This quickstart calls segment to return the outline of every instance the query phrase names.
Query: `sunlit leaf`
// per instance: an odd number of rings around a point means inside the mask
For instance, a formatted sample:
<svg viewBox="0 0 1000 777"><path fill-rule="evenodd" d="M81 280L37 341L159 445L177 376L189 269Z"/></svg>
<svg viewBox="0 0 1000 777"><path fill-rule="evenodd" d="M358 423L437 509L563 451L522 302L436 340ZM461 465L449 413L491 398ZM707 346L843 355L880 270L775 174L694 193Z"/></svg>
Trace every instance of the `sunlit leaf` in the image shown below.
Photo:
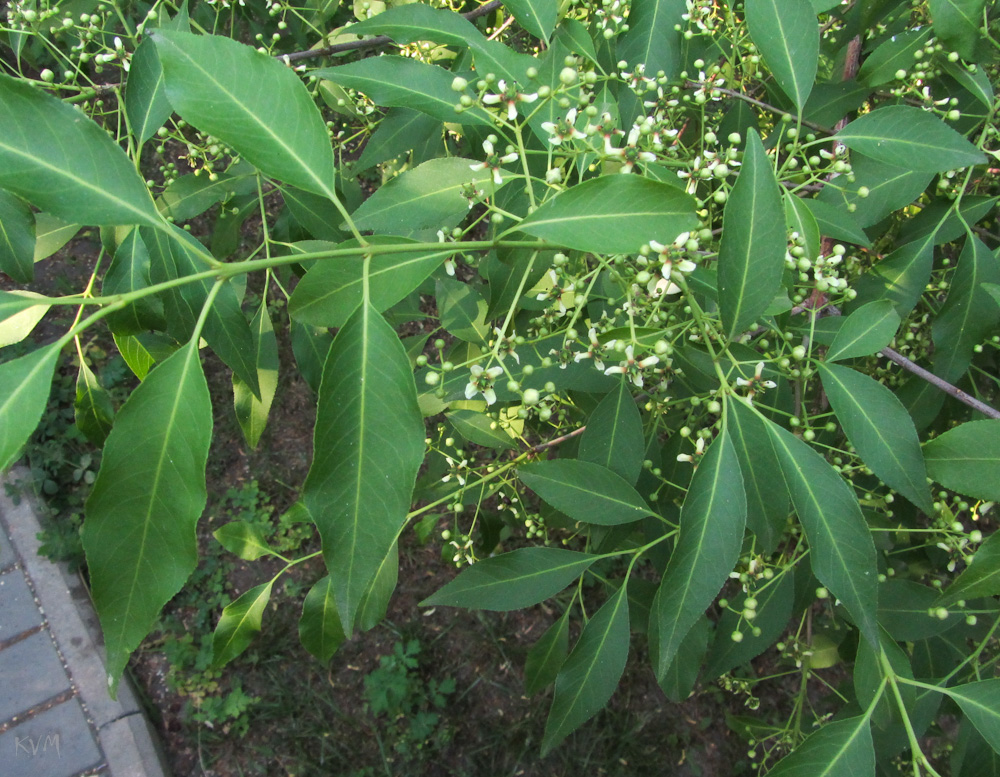
<svg viewBox="0 0 1000 777"><path fill-rule="evenodd" d="M0 348L22 341L30 334L49 309L50 305L44 296L34 292L24 291L16 291L12 292L0 291Z"/></svg>
<svg viewBox="0 0 1000 777"><path fill-rule="evenodd" d="M131 131L140 144L150 139L170 116L173 110L166 97L162 68L153 43L150 39L143 39L132 55L124 92L124 107Z"/></svg>
<svg viewBox="0 0 1000 777"><path fill-rule="evenodd" d="M616 389L609 393L591 414L580 443L579 459L604 466L617 474L634 486L640 474L645 448L642 420L626 381L622 380Z"/></svg>
<svg viewBox="0 0 1000 777"><path fill-rule="evenodd" d="M636 490L619 475L606 467L586 461L571 459L556 459L525 464L518 468L518 477L545 501L574 520L606 526L633 522L653 513Z"/></svg>
<svg viewBox="0 0 1000 777"><path fill-rule="evenodd" d="M819 52L819 26L815 12L809 0L745 0L746 20L751 38L764 59L782 90L801 111L805 105L816 77Z"/></svg>
<svg viewBox="0 0 1000 777"><path fill-rule="evenodd" d="M333 582L330 576L325 576L311 588L304 601L302 614L299 623L299 637L304 647L314 656L322 661L329 661L339 647L346 639L337 610Z"/></svg>
<svg viewBox="0 0 1000 777"><path fill-rule="evenodd" d="M279 362L277 341L267 308L267 301L263 300L251 324L260 398L255 397L253 391L235 374L233 380L235 413L248 445L252 448L256 448L266 425L277 387Z"/></svg>
<svg viewBox="0 0 1000 777"><path fill-rule="evenodd" d="M78 429L95 445L102 446L113 425L114 419L113 405L109 394L86 363L81 362L76 383L76 393L74 402L75 422Z"/></svg>
<svg viewBox="0 0 1000 777"><path fill-rule="evenodd" d="M252 561L266 555L271 555L273 552L268 545L259 528L244 521L231 521L213 532L215 539L228 551L243 560Z"/></svg>
<svg viewBox="0 0 1000 777"><path fill-rule="evenodd" d="M936 437L924 445L924 455L929 476L944 487L975 498L1000 502L1000 420L991 419L966 422Z"/></svg>
<svg viewBox="0 0 1000 777"><path fill-rule="evenodd" d="M52 344L21 357L0 364L0 471L6 470L17 458L21 449L38 424L46 405L59 352L58 344Z"/></svg>
<svg viewBox="0 0 1000 777"><path fill-rule="evenodd" d="M35 227L34 216L29 206L19 198L0 188L0 271L8 275L17 282L30 283L34 277Z"/></svg>
<svg viewBox="0 0 1000 777"><path fill-rule="evenodd" d="M840 777L845 774L854 777L875 777L875 757L869 717L862 715L825 724L821 729L811 735L789 755L780 761L768 774L774 777Z"/></svg>
<svg viewBox="0 0 1000 777"><path fill-rule="evenodd" d="M244 651L261 629L263 614L270 598L273 581L253 587L225 607L213 636L213 666L218 667L224 666Z"/></svg>

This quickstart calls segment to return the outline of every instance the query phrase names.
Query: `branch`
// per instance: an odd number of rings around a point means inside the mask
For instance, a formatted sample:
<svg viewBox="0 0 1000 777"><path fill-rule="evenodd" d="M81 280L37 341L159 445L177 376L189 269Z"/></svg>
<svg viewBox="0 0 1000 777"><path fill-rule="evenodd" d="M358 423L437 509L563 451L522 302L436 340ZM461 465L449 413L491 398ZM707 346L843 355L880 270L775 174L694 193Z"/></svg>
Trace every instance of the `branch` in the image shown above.
<svg viewBox="0 0 1000 777"><path fill-rule="evenodd" d="M948 382L928 371L894 350L888 347L881 349L880 354L917 376L925 380L946 393L986 416L993 419L1000 419L1000 411L999 411L975 398Z"/></svg>
<svg viewBox="0 0 1000 777"><path fill-rule="evenodd" d="M716 91L731 96L768 111L797 118L796 114L791 113L777 107L751 97L741 92L713 85L709 82L689 81L685 81L684 88L704 88L711 91ZM816 131L829 135L835 135L834 130L816 123L803 119L800 124Z"/></svg>
<svg viewBox="0 0 1000 777"><path fill-rule="evenodd" d="M336 44L318 49L305 50L277 56L276 58L289 63L315 58L328 56L333 54L350 51L379 47L393 43L388 36L378 36L368 39ZM461 15L470 21L493 12L502 6L501 0L494 0L470 12Z"/></svg>

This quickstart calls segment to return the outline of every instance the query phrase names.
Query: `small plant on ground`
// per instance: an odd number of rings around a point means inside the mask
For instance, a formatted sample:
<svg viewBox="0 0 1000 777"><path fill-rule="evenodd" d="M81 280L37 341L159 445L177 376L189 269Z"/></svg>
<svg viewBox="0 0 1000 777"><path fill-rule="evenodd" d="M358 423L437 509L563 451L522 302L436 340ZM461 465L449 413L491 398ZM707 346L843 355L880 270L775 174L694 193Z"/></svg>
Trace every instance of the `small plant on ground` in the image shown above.
<svg viewBox="0 0 1000 777"><path fill-rule="evenodd" d="M997 223L1000 32L993 2L802 0L514 0L486 5L222 3L85 4L85 12L46 1L9 3L0 41L0 269L13 280L0 293L0 345L14 346L54 307L74 312L56 340L0 363L0 467L16 460L42 418L61 352L106 327L139 386L119 402L80 364L75 419L81 429L110 425L83 522L83 546L107 645L110 691L168 603L195 572L214 408L203 365L218 358L232 373L231 407L250 449L282 434L267 425L281 370L296 369L317 394L312 462L298 501L275 528L271 506L251 491L235 496L251 513L213 531L226 550L257 567L261 581L224 606L211 638L211 666L221 667L250 647L285 579L323 561L301 604L300 641L320 662L383 619L397 581L399 539L412 526L461 571L422 604L504 612L551 601L560 614L526 656L526 691L553 695L540 746L548 754L607 704L639 643L664 697L677 701L715 681L754 710L763 687L787 689L787 707L769 718L733 717L754 769L778 775L875 774L877 769L925 775L975 774L1000 751L1000 679L996 678L1000 544L993 504L1000 499L1000 236ZM432 738L448 689L419 682L406 644L372 675L368 703L399 723L393 746L412 750ZM89 281L59 293L31 293L35 263L82 226L101 226L101 253ZM316 527L321 549L302 546L305 525ZM296 362L281 364L276 323ZM208 626L200 622L190 648L206 649ZM765 652L773 675L758 677L754 662Z"/></svg>

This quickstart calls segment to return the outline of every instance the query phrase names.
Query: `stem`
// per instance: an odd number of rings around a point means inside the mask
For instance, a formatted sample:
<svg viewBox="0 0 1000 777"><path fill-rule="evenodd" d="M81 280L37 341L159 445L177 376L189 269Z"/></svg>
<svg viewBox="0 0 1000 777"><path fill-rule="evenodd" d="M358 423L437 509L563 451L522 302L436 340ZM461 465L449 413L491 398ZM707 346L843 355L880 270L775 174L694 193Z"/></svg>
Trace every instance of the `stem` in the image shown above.
<svg viewBox="0 0 1000 777"><path fill-rule="evenodd" d="M885 347L879 353L913 374L923 379L958 400L991 419L1000 419L1000 412L992 407L971 396L957 387L921 367L889 347Z"/></svg>

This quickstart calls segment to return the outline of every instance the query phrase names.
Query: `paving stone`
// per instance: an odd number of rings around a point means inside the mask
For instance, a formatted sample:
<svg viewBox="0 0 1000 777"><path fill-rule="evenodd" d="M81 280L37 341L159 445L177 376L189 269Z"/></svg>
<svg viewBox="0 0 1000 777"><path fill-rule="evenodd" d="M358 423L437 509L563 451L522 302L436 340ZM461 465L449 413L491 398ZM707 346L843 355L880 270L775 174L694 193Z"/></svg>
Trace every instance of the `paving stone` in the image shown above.
<svg viewBox="0 0 1000 777"><path fill-rule="evenodd" d="M68 777L99 766L103 760L78 700L73 698L10 729L0 736L0 761L3 765L3 777Z"/></svg>
<svg viewBox="0 0 1000 777"><path fill-rule="evenodd" d="M70 688L70 683L49 634L45 631L41 631L7 647L0 652L0 677L5 678L0 685L0 721L6 721L18 715Z"/></svg>
<svg viewBox="0 0 1000 777"><path fill-rule="evenodd" d="M0 642L6 641L42 623L43 619L34 600L33 595L27 584L24 576L20 570L14 569L0 576Z"/></svg>
<svg viewBox="0 0 1000 777"><path fill-rule="evenodd" d="M14 564L15 560L15 555L9 539L1 524L0 527L0 569L3 569Z"/></svg>

